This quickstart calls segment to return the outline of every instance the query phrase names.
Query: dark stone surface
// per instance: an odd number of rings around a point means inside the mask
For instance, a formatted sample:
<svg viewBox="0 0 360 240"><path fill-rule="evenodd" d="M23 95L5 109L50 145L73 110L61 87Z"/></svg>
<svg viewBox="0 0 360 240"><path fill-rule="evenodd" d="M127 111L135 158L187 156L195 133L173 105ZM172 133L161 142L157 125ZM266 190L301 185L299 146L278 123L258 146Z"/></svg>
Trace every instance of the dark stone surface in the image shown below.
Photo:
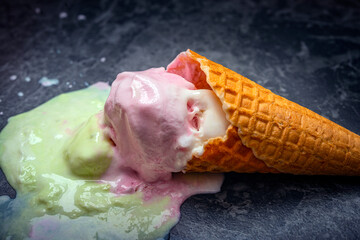
<svg viewBox="0 0 360 240"><path fill-rule="evenodd" d="M246 76L274 92L309 108L322 115L359 134L360 104L360 3L356 1L194 1L93 1L16 1L0 1L0 130L4 127L9 117L31 109L61 93L83 88L98 81L112 81L119 72L127 70L142 70L152 67L165 66L180 52L189 48ZM360 238L360 179L355 177L311 177L282 175L228 174L221 192L215 195L198 195L187 200L182 207L182 218L170 233L170 239L324 239L353 239ZM15 195L1 174L0 195ZM43 77L59 80L59 84L44 88L38 81Z"/></svg>

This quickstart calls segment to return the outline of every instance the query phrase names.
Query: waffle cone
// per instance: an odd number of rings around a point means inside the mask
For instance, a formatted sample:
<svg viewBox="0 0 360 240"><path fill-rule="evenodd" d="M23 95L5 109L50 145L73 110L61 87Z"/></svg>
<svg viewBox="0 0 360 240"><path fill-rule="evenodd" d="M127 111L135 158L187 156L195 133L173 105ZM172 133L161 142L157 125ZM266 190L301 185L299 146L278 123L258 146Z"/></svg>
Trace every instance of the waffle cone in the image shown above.
<svg viewBox="0 0 360 240"><path fill-rule="evenodd" d="M185 171L208 172L280 172L292 174L321 175L360 175L360 136L313 112L306 108L275 94L243 76L188 49L184 56L196 63L202 71L203 76L198 76L194 83L200 89L207 85L213 90L220 100L227 119L231 124L227 131L226 136L208 140L204 147L204 154L199 157L193 157L187 164Z"/></svg>
<svg viewBox="0 0 360 240"><path fill-rule="evenodd" d="M204 145L204 153L199 157L194 156L191 160L187 162L186 171L191 172L228 172L251 173L257 172L264 173L274 173L278 172L276 169L268 167L263 161L256 158L251 149L244 146L238 134L237 128L231 125L227 130L225 137L212 138Z"/></svg>

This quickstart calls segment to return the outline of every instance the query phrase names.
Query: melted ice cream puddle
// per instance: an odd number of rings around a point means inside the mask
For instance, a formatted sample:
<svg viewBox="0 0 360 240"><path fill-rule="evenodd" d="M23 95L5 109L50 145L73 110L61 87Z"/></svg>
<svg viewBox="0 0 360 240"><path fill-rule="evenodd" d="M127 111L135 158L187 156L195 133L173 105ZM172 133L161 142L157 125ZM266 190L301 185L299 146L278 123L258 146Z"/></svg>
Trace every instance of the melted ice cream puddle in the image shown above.
<svg viewBox="0 0 360 240"><path fill-rule="evenodd" d="M9 237L34 239L49 238L58 239L83 237L87 239L96 238L114 239L153 238L163 237L178 220L180 204L189 196L198 193L209 193L219 191L223 179L222 175L202 174L175 174L173 178L152 183L145 183L137 173L130 169L118 168L119 159L108 162L108 157L118 158L116 147L112 153L113 148L102 134L102 124L98 125L97 118L100 122L102 117L92 117L101 111L110 89L103 83L83 90L61 95L30 111L11 118L8 124L0 134L0 164L9 182L17 191L17 197L14 201L2 196L0 220L3 224L0 227L1 238ZM104 169L96 167L97 159L100 166L110 165L105 175L101 174ZM105 149L111 149L107 152L96 151L100 140ZM81 145L69 151L69 144L72 140ZM186 139L180 139L180 145L187 145ZM75 136L81 139L74 140ZM188 108L185 104L186 114Z"/></svg>

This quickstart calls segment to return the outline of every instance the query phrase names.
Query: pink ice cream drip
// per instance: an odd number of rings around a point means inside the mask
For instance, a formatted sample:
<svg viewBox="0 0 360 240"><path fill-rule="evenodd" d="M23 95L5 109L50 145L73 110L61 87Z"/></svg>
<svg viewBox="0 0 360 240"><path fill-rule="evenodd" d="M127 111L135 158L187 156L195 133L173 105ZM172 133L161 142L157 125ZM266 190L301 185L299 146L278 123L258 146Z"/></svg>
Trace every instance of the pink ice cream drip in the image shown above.
<svg viewBox="0 0 360 240"><path fill-rule="evenodd" d="M105 116L105 123L109 130L109 136L115 144L116 151L118 156L118 167L127 167L136 171L145 181L152 182L158 180L169 180L171 177L171 173L181 171L191 157L191 151L185 143L187 138L191 136L191 128L194 128L194 122L190 115L188 107L187 100L181 96L183 90L194 90L195 86L178 75L166 72L164 68L155 68L140 72L126 72L119 74L112 85L110 94L106 102L104 110Z"/></svg>
<svg viewBox="0 0 360 240"><path fill-rule="evenodd" d="M188 174L178 173L173 174L173 177L169 180L160 180L152 183L144 182L136 173L129 171L122 171L118 176L114 183L109 182L112 186L111 191L116 194L120 195L127 194L131 194L137 192L142 192L144 201L148 202L155 201L159 198L166 197L170 198L170 202L167 208L169 211L169 217L179 217L181 204L189 197L196 194L207 193L215 193L219 191L223 180L223 174L200 174L192 173Z"/></svg>

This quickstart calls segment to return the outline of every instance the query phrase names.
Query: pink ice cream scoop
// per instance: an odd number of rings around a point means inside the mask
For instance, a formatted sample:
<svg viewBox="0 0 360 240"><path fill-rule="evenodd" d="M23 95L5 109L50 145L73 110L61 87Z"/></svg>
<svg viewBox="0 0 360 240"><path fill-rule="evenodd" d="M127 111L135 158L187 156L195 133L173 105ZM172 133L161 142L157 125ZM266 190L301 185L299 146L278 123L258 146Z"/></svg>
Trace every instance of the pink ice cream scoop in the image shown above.
<svg viewBox="0 0 360 240"><path fill-rule="evenodd" d="M146 181L153 181L159 178L169 179L171 175L168 173L180 171L186 161L189 157L189 152L187 148L186 140L182 142L181 139L185 139L190 138L192 125L188 117L186 99L181 97L183 89L195 89L194 85L175 74L167 73L162 67L141 72L125 72L118 75L112 86L110 94L105 106L105 111L106 121L111 130L109 135L115 144L123 164L122 165L133 169L139 173Z"/></svg>
<svg viewBox="0 0 360 240"><path fill-rule="evenodd" d="M106 102L104 110L105 116L105 124L108 128L109 136L114 141L118 166L131 168L137 172L141 178L148 182L170 179L171 173L183 170L188 160L190 160L193 154L201 154L202 143L211 137L224 135L228 124L214 94L209 90L196 90L194 85L177 74L166 72L164 68L155 68L144 71L138 72L126 72L119 74L112 85L110 94ZM215 122L219 111L224 125L218 124L216 129L206 128L210 120Z"/></svg>

